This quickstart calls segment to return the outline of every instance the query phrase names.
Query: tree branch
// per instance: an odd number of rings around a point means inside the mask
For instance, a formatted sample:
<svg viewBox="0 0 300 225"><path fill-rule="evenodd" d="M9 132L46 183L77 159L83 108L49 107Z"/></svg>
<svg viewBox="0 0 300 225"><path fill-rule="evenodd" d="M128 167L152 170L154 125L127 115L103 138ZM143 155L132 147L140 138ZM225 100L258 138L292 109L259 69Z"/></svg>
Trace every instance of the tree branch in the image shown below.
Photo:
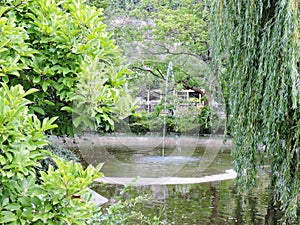
<svg viewBox="0 0 300 225"><path fill-rule="evenodd" d="M175 55L187 55L192 56L198 59L206 62L210 62L212 59L209 55L210 53L208 49L208 55L201 55L189 52L174 52L170 51L170 49L166 47L166 46L162 44L157 43L155 44L165 49L165 51L161 52L153 52L151 51L147 54L158 55L162 55L166 54ZM208 46L207 42L206 45Z"/></svg>
<svg viewBox="0 0 300 225"><path fill-rule="evenodd" d="M149 68L143 68L141 67L133 66L132 69L135 69L147 72L149 72L156 77L157 77L161 79L165 80L165 78L159 69L157 69L157 72L159 73L157 73L151 69Z"/></svg>
<svg viewBox="0 0 300 225"><path fill-rule="evenodd" d="M189 89L194 91L198 93L202 96L206 96L206 101L204 103L205 106L209 106L208 105L211 100L211 95L208 91L207 93L201 89L190 85L191 84L188 84L187 80L183 80L185 81L182 81L183 86L185 89Z"/></svg>
<svg viewBox="0 0 300 225"><path fill-rule="evenodd" d="M204 91L201 89L193 86L189 84L188 83L186 80L183 80L182 83L184 88L186 89L190 89L202 95L202 96L206 95Z"/></svg>
<svg viewBox="0 0 300 225"><path fill-rule="evenodd" d="M165 79L164 75L162 73L159 69L158 67L157 69L156 69L162 78Z"/></svg>

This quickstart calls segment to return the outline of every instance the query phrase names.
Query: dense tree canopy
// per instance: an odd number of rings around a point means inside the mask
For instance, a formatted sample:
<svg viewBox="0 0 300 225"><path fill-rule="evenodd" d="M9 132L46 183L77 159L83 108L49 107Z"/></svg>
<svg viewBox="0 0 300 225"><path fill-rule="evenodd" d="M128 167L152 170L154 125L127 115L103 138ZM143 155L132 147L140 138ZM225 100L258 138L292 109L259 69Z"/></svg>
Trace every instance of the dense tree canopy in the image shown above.
<svg viewBox="0 0 300 225"><path fill-rule="evenodd" d="M133 73L129 85L134 91L134 96L141 97L147 96L147 91L154 89L161 90L161 95L164 95L167 73L170 62L172 63L172 78L168 80L170 84L168 89L170 93L170 99L175 97L172 91L180 91L184 89L195 91L195 96L203 95L207 96L201 99L209 109L207 101L211 96L211 90L216 90L216 81L208 65L211 60L209 48L208 29L210 13L209 1L179 0L168 1L128 0L120 0L116 1L110 1L104 12L106 17L105 22L108 25L108 29L113 32L113 37L122 50L129 67ZM197 119L199 113L199 121L190 121L184 120L178 111L176 115L185 121L181 124L190 123L190 128L195 132L200 122L205 130L201 129L200 133L210 132L208 128L211 126L210 121L210 110L206 108L202 110L194 110L190 108L188 117ZM153 119L158 122L157 116L163 109L163 100L160 105L156 107ZM173 104L169 104L168 108L175 109L178 104L174 99ZM98 4L102 1L89 1L90 4ZM141 122L147 120L147 118L143 118Z"/></svg>
<svg viewBox="0 0 300 225"><path fill-rule="evenodd" d="M169 62L172 61L175 80L179 87L177 88L193 89L200 92L201 87L208 89L212 81L212 77L210 72L206 63L211 61L208 45L208 36L209 10L208 2L188 0L180 1L149 1L145 0L135 1L116 1L112 1L106 10L106 22L114 33L114 37L123 51L132 71L136 74L138 81L143 77L138 75L153 76L156 82L163 82ZM152 78L149 78L150 83ZM157 86L157 83L153 85Z"/></svg>
<svg viewBox="0 0 300 225"><path fill-rule="evenodd" d="M300 142L300 111L299 40L299 5L297 0L282 0L272 1L256 0L250 1L214 0L214 30L216 34L213 38L214 47L213 51L216 56L216 65L219 71L219 79L227 106L228 122L232 128L233 144L234 167L238 174L240 183L248 185L255 183L257 172L259 168L259 162L264 162L270 165L271 186L274 191L274 199L286 212L288 216L295 217L296 211L299 206L300 168L299 154Z"/></svg>
<svg viewBox="0 0 300 225"><path fill-rule="evenodd" d="M121 67L121 56L120 52L114 43L103 22L101 10L85 4L83 0L77 1L52 1L42 0L40 1L1 1L1 31L0 44L1 48L0 57L1 61L0 80L11 86L21 83L26 90L33 87L39 90L29 97L35 104L30 107L32 111L38 114L40 118L58 116L57 122L59 126L56 132L60 134L73 134L72 128L100 128L106 130L112 129L113 125L112 115L114 110L119 112L117 105L121 102L123 97L127 97L125 87L127 70ZM123 112L127 111L123 108Z"/></svg>

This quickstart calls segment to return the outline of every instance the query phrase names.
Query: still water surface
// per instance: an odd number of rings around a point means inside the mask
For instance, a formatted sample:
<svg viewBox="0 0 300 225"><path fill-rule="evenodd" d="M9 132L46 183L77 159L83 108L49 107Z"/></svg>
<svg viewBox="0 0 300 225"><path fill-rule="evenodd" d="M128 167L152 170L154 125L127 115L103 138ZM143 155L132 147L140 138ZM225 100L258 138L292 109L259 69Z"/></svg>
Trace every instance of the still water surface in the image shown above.
<svg viewBox="0 0 300 225"><path fill-rule="evenodd" d="M253 192L245 197L244 199L236 193L236 188L232 180L198 184L157 185L131 187L123 197L126 198L132 198L138 196L149 196L149 201L136 206L136 210L140 211L146 215L151 216L159 215L161 220L166 222L166 224L190 225L213 224L247 224L251 225L274 224L283 224L280 220L280 215L271 204L267 189L263 184ZM94 188L100 193L113 201L120 193L124 187L117 185L109 185L107 186L99 185Z"/></svg>
<svg viewBox="0 0 300 225"><path fill-rule="evenodd" d="M161 220L168 224L188 225L199 224L247 224L251 225L272 224L285 224L280 219L282 214L276 210L272 203L268 188L268 170L260 170L259 186L249 193L243 196L237 194L237 189L232 179L228 180L188 184L159 184L150 183L138 186L132 185L125 194L121 194L125 186L118 184L110 184L96 183L94 189L99 193L109 199L111 203L115 202L117 195L127 199L139 196L149 196L147 201L136 206L136 210L148 216L159 216ZM102 146L98 144L87 147L81 146L81 154L88 164L95 164L105 162L102 171L106 177L112 178L114 181L120 178L145 178L158 179L162 177L169 178L200 178L206 176L213 176L217 174L221 174L233 168L230 155L230 148L220 148L220 145L215 146L211 145L176 146L168 145L163 150L160 146L145 148L142 144L135 148L122 145L110 146ZM299 220L293 224L300 224Z"/></svg>

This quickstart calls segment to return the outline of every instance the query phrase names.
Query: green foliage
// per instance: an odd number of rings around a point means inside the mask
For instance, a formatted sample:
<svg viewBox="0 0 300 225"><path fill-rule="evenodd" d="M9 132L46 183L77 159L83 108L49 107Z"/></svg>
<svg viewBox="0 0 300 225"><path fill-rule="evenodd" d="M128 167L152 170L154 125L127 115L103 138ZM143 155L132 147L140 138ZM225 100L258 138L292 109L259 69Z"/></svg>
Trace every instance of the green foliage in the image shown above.
<svg viewBox="0 0 300 225"><path fill-rule="evenodd" d="M174 73L176 84L182 88L188 89L197 88L204 88L209 89L213 81L211 77L211 73L204 62L209 62L210 58L208 48L208 41L207 34L208 30L209 8L209 3L202 1L196 2L192 0L176 1L152 1L143 0L139 1L113 1L106 11L107 16L106 21L113 32L117 43L123 50L134 74L136 78L134 85L138 82L138 86L146 83L156 87L158 83L162 83L165 78L165 72L171 60L174 65ZM155 81L151 83L154 78Z"/></svg>
<svg viewBox="0 0 300 225"><path fill-rule="evenodd" d="M154 7L152 12L148 14L155 24L156 25L152 32L153 38L157 41L167 43L181 43L181 49L187 52L191 52L195 54L202 54L206 52L208 47L206 42L208 39L207 37L209 12L208 11L208 4L203 2L197 2L189 0L185 0L183 1L158 1L151 5ZM142 1L144 4L145 5L150 3L144 3L146 1Z"/></svg>
<svg viewBox="0 0 300 225"><path fill-rule="evenodd" d="M255 183L259 161L266 161L270 164L271 172L271 186L274 191L274 199L291 219L296 217L296 211L299 206L299 193L300 178L299 167L300 113L299 42L299 8L298 1L245 1L215 0L214 5L214 35L213 39L216 64L219 70L219 81L222 87L225 99L229 123L232 128L234 165L239 177L239 183L248 186ZM225 69L219 67L225 64Z"/></svg>
<svg viewBox="0 0 300 225"><path fill-rule="evenodd" d="M35 92L37 90L31 89L26 93L20 85L13 87L10 90L6 84L2 84L0 91L0 125L0 140L1 156L0 154L2 184L5 186L6 182L11 182L14 178L19 179L23 178L28 175L33 175L33 166L37 166L37 160L43 158L43 155L38 152L47 142L42 132L44 132L57 126L53 124L55 118L51 119L45 118L42 123L36 116L28 114L28 104L31 102L23 97Z"/></svg>
<svg viewBox="0 0 300 225"><path fill-rule="evenodd" d="M76 133L79 133L88 129L96 130L98 128L107 131L113 129L114 123L112 118L113 112L118 113L121 117L125 114L129 115L133 107L131 102L126 99L130 97L125 91L122 86L126 84L125 74L127 70L114 71L116 70L111 67L106 67L104 63L99 63L100 60L97 55L96 59L90 59L88 56L85 63L86 64L76 86L76 94L71 99L73 103L72 107L64 107L61 109L72 112L73 124L77 130ZM122 107L126 104L129 108ZM106 74L111 74L110 78Z"/></svg>
<svg viewBox="0 0 300 225"><path fill-rule="evenodd" d="M120 52L114 44L110 34L106 30L106 26L102 21L102 14L101 9L97 9L86 4L81 0L75 2L70 0L64 1L48 1L50 0L15 2L6 0L1 2L1 20L0 27L3 33L0 38L1 79L10 86L22 84L26 90L33 87L39 90L30 96L30 100L36 103L30 107L31 112L37 113L40 118L58 116L57 122L59 126L55 133L62 134L73 134L72 127L85 129L87 127L94 130L96 126L102 125L107 130L113 128L112 113L112 107L116 107L119 97L126 94L123 86L126 82L125 78L127 71L120 66ZM82 107L87 104L86 110ZM89 92L92 87L94 92Z"/></svg>
<svg viewBox="0 0 300 225"><path fill-rule="evenodd" d="M31 102L27 98L38 90L32 89L26 91L19 85L9 88L7 84L3 83L0 89L0 163L1 168L0 175L0 224L85 224L88 219L92 218L97 209L94 205L89 202L90 195L88 189L93 180L101 175L98 168L89 167L85 170L77 163L71 162L67 163L61 159L54 159L58 169L56 171L51 166L47 172L41 172L41 178L39 181L36 176L36 169L41 166L39 161L47 156L51 156L50 152L42 150L48 143L45 132L56 127L54 122L57 118L45 118L41 122L36 116L31 114L28 106Z"/></svg>
<svg viewBox="0 0 300 225"><path fill-rule="evenodd" d="M130 116L128 121L130 130L133 133L141 135L145 135L148 132L150 132L150 128L148 118L149 120L149 116L147 112L141 112L140 114L135 116L135 115Z"/></svg>
<svg viewBox="0 0 300 225"><path fill-rule="evenodd" d="M209 2L196 2L192 0L168 1L149 1L147 0L133 1L120 0L112 2L106 12L109 19L113 22L116 20L122 24L111 25L115 27L116 37L120 42L120 38L125 38L127 42L131 42L134 40L142 40L146 41L150 36L152 41L157 41L162 44L175 43L180 43L185 51L190 50L194 53L204 53L207 49L207 28L209 16Z"/></svg>
<svg viewBox="0 0 300 225"><path fill-rule="evenodd" d="M109 0L87 0L86 3L87 4L88 4L92 6L96 6L94 7L105 9L109 6L110 2Z"/></svg>
<svg viewBox="0 0 300 225"><path fill-rule="evenodd" d="M148 201L147 200L147 198L141 197L134 197L136 198L131 198L126 200L122 200L119 198L117 203L111 206L107 209L107 212L102 214L99 221L99 224L107 225L116 224L122 225L129 224L127 225L134 224L145 224L154 225L165 224L161 221L159 221L159 218L155 217L154 218L150 218L144 215L138 210L137 206L142 202Z"/></svg>
<svg viewBox="0 0 300 225"><path fill-rule="evenodd" d="M45 195L42 196L44 201L45 212L40 211L40 220L45 220L47 217L47 224L87 224L87 221L94 217L94 213L97 211L95 206L89 202L91 195L88 188L95 178L97 178L102 175L98 172L100 167L96 168L96 169L91 166L83 170L81 165L72 161L68 162L61 159L54 159L58 169L54 170L52 166L50 166L48 172L41 172L42 189L46 191ZM48 203L48 208L45 206Z"/></svg>
<svg viewBox="0 0 300 225"><path fill-rule="evenodd" d="M201 112L198 117L199 121L200 128L199 129L199 134L208 134L212 133L212 120L214 120L214 122L219 120L219 118L217 117L212 118L211 108L208 106L206 106L201 108ZM217 127L219 127L218 125Z"/></svg>
<svg viewBox="0 0 300 225"><path fill-rule="evenodd" d="M185 110L182 115L177 115L173 116L169 115L166 116L166 134L175 133L185 135L202 135L211 133L211 112L210 107L202 107L200 110L193 106ZM163 109L159 104L152 113L142 112L136 115L130 116L128 122L130 132L141 135L144 135L149 132L162 132L164 121L164 117L160 114Z"/></svg>
<svg viewBox="0 0 300 225"><path fill-rule="evenodd" d="M11 15L10 11L10 7L6 7L0 6L0 26L1 30L0 43L0 61L1 65L0 76L2 80L8 82L7 74L19 76L21 70L27 69L26 63L36 52L29 48L29 45L25 42L29 38L26 32L23 27L18 27L16 24L16 20L15 16Z"/></svg>
<svg viewBox="0 0 300 225"><path fill-rule="evenodd" d="M108 207L102 209L98 218L100 219L93 221L97 224L109 225L114 224L127 225L134 224L157 225L161 225L166 224L160 220L160 215L150 216L146 216L141 212L139 207L151 200L149 196L145 194L137 196L131 192L132 185L127 185L129 186L124 187L121 192L119 196L114 196L116 202Z"/></svg>

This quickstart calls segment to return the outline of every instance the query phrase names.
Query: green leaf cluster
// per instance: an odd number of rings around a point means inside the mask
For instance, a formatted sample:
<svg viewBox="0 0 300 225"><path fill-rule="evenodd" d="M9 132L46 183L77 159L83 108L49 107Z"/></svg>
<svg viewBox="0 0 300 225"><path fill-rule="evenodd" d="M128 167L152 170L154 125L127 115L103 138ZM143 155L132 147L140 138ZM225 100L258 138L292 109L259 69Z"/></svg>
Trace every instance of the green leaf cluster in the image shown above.
<svg viewBox="0 0 300 225"><path fill-rule="evenodd" d="M140 83L146 82L153 86L157 86L165 77L165 72L169 62L172 61L174 65L174 71L176 83L180 86L189 89L187 86L192 87L208 88L212 84L211 74L204 62L210 62L209 49L208 28L210 16L210 1L196 1L191 0L177 1L152 1L142 0L140 1L116 1L112 2L105 12L106 14L106 22L114 33L114 37L119 45L123 50L134 74L137 80L144 80ZM184 85L185 81L189 85Z"/></svg>
<svg viewBox="0 0 300 225"><path fill-rule="evenodd" d="M109 6L110 2L109 0L87 0L86 3L87 4L94 6L98 8L100 8L105 9Z"/></svg>
<svg viewBox="0 0 300 225"><path fill-rule="evenodd" d="M178 135L201 135L210 134L212 126L211 117L211 110L209 106L205 106L200 109L193 106L188 107L182 112L178 115L167 115L164 122L164 117L160 113L163 111L164 107L161 103L154 108L154 112L150 113L143 111L137 113L132 115L126 120L116 123L117 131L120 132L126 132L133 133L139 135L144 135L148 133L161 133L163 129L165 122L166 126L166 134L176 133ZM168 106L166 110L175 109L171 106ZM220 120L216 116L214 119L215 121Z"/></svg>
<svg viewBox="0 0 300 225"><path fill-rule="evenodd" d="M176 43L180 44L185 51L191 50L191 52L200 54L206 51L208 46L206 45L209 19L210 15L209 10L210 1L196 2L192 0L168 1L154 1L142 0L140 1L116 1L110 4L109 8L107 10L107 17L111 20L117 20L122 23L122 27L115 24L114 29L117 41L122 37L129 42L133 40L145 40L149 39L163 43L168 44Z"/></svg>
<svg viewBox="0 0 300 225"><path fill-rule="evenodd" d="M121 66L121 54L111 38L111 34L106 31L106 26L103 22L102 10L85 4L83 0L75 1L68 0L60 1L43 0L39 1L6 1L0 3L2 17L0 25L1 32L0 43L1 50L0 54L1 68L0 72L1 80L11 86L22 84L25 89L36 88L38 91L31 95L29 99L35 103L30 108L31 112L35 112L41 119L47 116L51 117L58 116L58 128L54 131L58 134L73 134L73 126L77 129L80 125L82 129L88 127L93 130L95 126L101 126L107 130L113 128L112 113L112 108L117 106L119 96L127 95L123 87L126 82L128 71ZM85 111L81 106L86 104L90 106ZM95 92L88 91L92 85ZM86 99L87 96L96 95Z"/></svg>
<svg viewBox="0 0 300 225"><path fill-rule="evenodd" d="M54 123L57 118L44 118L42 122L35 115L30 113L29 106L30 102L26 97L35 93L37 89L30 89L26 92L20 84L9 88L7 84L2 83L0 89L0 165L1 169L0 174L0 224L86 224L94 215L97 209L94 205L89 202L90 198L90 194L88 188L95 178L100 177L99 168L88 167L85 171L80 164L71 161L67 163L61 159L55 159L57 170L50 166L47 172L40 172L41 178L37 179L37 169L41 166L39 161L47 156L51 156L50 152L42 150L48 143L45 132L56 127Z"/></svg>
<svg viewBox="0 0 300 225"><path fill-rule="evenodd" d="M20 85L9 88L6 84L2 84L0 91L0 125L0 145L1 153L0 157L2 180L2 184L11 181L13 177L21 179L29 175L33 175L33 167L38 165L37 161L43 158L38 149L40 149L47 144L47 139L43 136L43 132L57 127L53 123L56 118L51 119L45 118L42 123L35 115L29 115L28 104L31 102L23 97L35 92L37 90L31 89L26 93Z"/></svg>
<svg viewBox="0 0 300 225"><path fill-rule="evenodd" d="M90 202L91 194L88 188L95 179L102 175L98 172L102 165L100 164L96 169L89 165L84 171L80 164L72 161L68 162L62 159L54 159L57 169L54 169L51 165L46 173L41 171L42 189L46 190L44 198L47 199L43 206L41 214L40 219L45 221L45 217L48 219L47 224L88 224L88 221L92 219L97 211L97 207Z"/></svg>

